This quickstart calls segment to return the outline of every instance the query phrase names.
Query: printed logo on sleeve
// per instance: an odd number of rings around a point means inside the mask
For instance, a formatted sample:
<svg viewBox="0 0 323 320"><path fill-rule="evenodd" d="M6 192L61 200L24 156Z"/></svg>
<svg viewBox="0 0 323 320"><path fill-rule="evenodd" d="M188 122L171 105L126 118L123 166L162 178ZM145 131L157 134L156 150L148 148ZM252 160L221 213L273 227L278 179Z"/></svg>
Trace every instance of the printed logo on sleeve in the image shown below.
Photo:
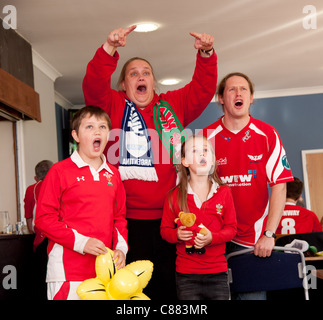
<svg viewBox="0 0 323 320"><path fill-rule="evenodd" d="M291 169L289 163L287 159L287 157L285 154L282 158L282 164L285 169L290 171Z"/></svg>

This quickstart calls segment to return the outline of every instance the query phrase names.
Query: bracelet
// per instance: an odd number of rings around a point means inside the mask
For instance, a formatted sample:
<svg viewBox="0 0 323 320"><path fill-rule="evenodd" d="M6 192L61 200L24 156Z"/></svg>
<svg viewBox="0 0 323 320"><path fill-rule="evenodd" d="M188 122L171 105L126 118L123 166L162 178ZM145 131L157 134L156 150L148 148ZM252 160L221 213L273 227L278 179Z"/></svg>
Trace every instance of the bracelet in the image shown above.
<svg viewBox="0 0 323 320"><path fill-rule="evenodd" d="M211 55L210 52L213 51L213 47L210 49L206 50L200 49L200 51L208 55L209 57Z"/></svg>

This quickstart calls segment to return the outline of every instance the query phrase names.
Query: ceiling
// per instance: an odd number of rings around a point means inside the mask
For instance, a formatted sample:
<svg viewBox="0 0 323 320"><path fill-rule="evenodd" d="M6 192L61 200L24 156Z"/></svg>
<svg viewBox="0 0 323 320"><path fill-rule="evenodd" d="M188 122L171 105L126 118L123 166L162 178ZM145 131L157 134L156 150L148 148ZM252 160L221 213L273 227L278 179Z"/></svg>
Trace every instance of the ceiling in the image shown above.
<svg viewBox="0 0 323 320"><path fill-rule="evenodd" d="M189 32L208 33L215 37L214 47L218 55L219 78L232 71L240 71L248 74L252 79L258 92L286 91L291 89L305 91L310 87L323 93L323 0L230 0L226 1L214 0L195 1L191 0L63 0L0 0L0 9L9 3L17 8L17 31L32 44L34 50L62 75L55 82L55 90L73 105L83 105L82 81L88 61L92 58L96 50L105 40L110 31L119 27L125 27L141 22L156 22L161 26L157 31L149 33L131 33L128 38L126 47L119 49L120 62L112 81L114 87L122 65L129 57L138 56L148 59L153 66L158 80L171 77L181 79L179 85L167 87L159 85L159 92L163 92L181 87L190 81L194 69L195 59L194 38L190 37ZM317 14L310 18L309 13L303 13L303 8L309 4L314 5ZM313 30L304 28L305 22L312 22ZM0 17L3 18L7 15L0 10Z"/></svg>

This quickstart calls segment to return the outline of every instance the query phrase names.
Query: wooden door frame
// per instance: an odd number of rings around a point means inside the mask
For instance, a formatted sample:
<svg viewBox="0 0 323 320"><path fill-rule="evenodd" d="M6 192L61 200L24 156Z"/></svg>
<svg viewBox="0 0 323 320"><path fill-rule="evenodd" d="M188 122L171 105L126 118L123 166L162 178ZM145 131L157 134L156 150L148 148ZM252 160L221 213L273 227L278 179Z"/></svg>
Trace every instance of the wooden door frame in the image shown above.
<svg viewBox="0 0 323 320"><path fill-rule="evenodd" d="M310 150L303 150L301 151L302 157L303 174L304 182L304 187L306 204L306 208L309 210L311 210L311 200L309 187L307 169L307 162L306 155L308 154L323 153L323 149L312 149Z"/></svg>
<svg viewBox="0 0 323 320"><path fill-rule="evenodd" d="M0 121L3 121L11 123L11 132L13 144L12 148L13 150L14 164L14 173L15 193L15 198L16 208L15 219L18 221L22 220L21 219L21 212L23 212L20 207L21 203L21 194L19 188L19 174L18 155L18 151L17 130L17 126L16 128L17 121L14 119L4 114L0 111Z"/></svg>

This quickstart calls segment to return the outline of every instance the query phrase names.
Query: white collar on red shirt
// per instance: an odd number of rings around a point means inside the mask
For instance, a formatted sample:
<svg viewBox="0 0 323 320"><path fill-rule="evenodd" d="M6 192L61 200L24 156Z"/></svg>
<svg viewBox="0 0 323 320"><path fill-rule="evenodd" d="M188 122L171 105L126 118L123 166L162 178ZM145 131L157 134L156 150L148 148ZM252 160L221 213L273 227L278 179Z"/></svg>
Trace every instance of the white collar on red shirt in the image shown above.
<svg viewBox="0 0 323 320"><path fill-rule="evenodd" d="M188 187L187 194L192 194L193 196L194 201L197 208L198 207L200 209L203 203L199 198L195 192L192 189L189 182L188 183ZM211 180L211 188L206 200L206 201L210 199L213 195L213 194L217 193L217 189L219 188L219 184L212 179Z"/></svg>
<svg viewBox="0 0 323 320"><path fill-rule="evenodd" d="M106 158L104 154L101 155L102 162L103 162L99 169L97 170L95 170L92 166L87 163L82 159L76 149L71 156L71 160L80 168L88 166L89 167L94 179L95 180L99 180L99 172L104 169L108 171L109 173L113 174L113 172L109 167L106 161Z"/></svg>

